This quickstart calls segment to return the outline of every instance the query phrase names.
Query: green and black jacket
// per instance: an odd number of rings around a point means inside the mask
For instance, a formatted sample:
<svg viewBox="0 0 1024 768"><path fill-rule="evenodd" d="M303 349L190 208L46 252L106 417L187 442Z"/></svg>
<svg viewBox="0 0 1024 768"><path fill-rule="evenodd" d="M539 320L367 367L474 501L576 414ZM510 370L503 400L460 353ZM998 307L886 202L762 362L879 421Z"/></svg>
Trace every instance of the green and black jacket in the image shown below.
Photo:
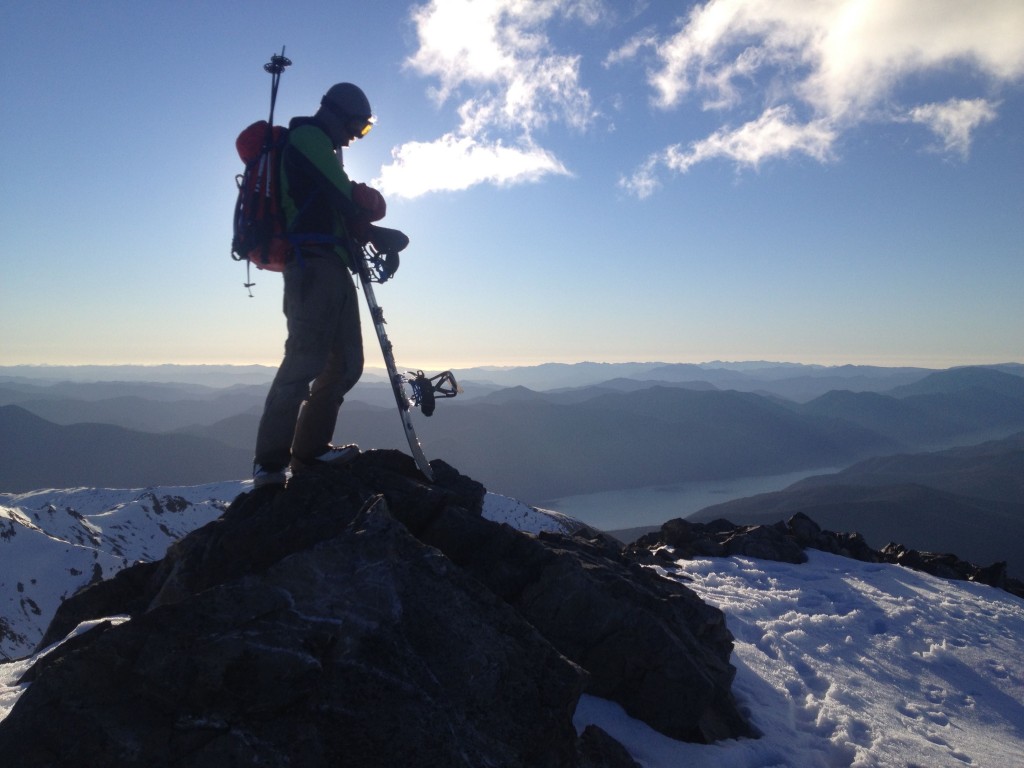
<svg viewBox="0 0 1024 768"><path fill-rule="evenodd" d="M346 220L356 217L361 211L351 199L353 183L344 171L329 135L316 119L308 117L299 117L290 121L288 138L281 157L281 202L288 233L302 252L321 253L334 250L351 269L355 264L350 254L353 247Z"/></svg>

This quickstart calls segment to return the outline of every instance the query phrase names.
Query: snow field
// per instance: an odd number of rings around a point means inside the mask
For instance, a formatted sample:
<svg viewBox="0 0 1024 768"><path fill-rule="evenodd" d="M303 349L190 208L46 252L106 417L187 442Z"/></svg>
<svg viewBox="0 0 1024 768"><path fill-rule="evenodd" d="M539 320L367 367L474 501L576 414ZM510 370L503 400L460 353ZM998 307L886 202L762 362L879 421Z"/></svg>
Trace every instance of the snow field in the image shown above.
<svg viewBox="0 0 1024 768"><path fill-rule="evenodd" d="M808 549L809 563L798 565L740 558L679 561L665 576L681 579L711 604L723 609L736 640L732 663L737 667L734 694L763 736L755 740L736 740L712 746L683 745L664 738L625 716L615 705L592 699L582 702L576 717L577 727L595 721L624 743L645 768L680 766L801 766L911 767L980 766L995 768L1024 765L1024 600L984 585L944 580L893 565L863 563Z"/></svg>
<svg viewBox="0 0 1024 768"><path fill-rule="evenodd" d="M763 737L703 745L679 743L628 717L617 704L588 696L582 697L573 719L578 729L595 722L619 740L644 768L832 768L838 766L862 768L1013 768L1024 765L1024 601L989 586L944 580L893 565L864 563L808 549L809 562L799 565L740 558L681 560L659 572L679 580L722 611L736 640L732 661L737 670L733 693ZM233 482L204 486L134 490L79 489L0 495L0 617L25 638L7 638L0 658L25 655L37 643L60 601L88 581L97 567L105 578L138 559L158 559L174 539L219 516L225 504L249 484ZM486 495L483 516L527 532L575 530L577 521L495 494ZM0 662L0 719L6 717L24 688L16 683L34 659Z"/></svg>

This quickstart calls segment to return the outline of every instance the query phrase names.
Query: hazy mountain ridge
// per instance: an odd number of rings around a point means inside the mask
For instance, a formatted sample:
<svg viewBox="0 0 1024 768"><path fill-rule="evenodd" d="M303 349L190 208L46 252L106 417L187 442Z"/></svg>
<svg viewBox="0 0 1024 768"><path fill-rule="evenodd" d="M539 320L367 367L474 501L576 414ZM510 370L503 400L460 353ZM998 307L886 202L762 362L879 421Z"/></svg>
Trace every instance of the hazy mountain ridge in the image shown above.
<svg viewBox="0 0 1024 768"><path fill-rule="evenodd" d="M130 430L107 424L75 424L64 426L55 425L17 406L1 406L0 411L0 432L4 437L0 444L0 490L19 492L51 487L95 486L122 487L142 487L156 485L189 485L245 476L251 463L251 451L232 447L216 441L185 434L159 434Z"/></svg>
<svg viewBox="0 0 1024 768"><path fill-rule="evenodd" d="M266 395L266 386L244 386L225 390L212 390L217 394L206 397L182 400L151 400L142 395L129 395L91 400L64 398L25 398L11 399L10 405L15 405L55 424L104 423L135 430L158 433L178 430L197 425L211 424L234 414L261 409Z"/></svg>
<svg viewBox="0 0 1024 768"><path fill-rule="evenodd" d="M787 405L754 393L651 384L632 391L602 385L540 392L523 387L507 388L478 398L443 402L433 418L417 420L417 429L429 453L453 461L496 490L536 503L545 499L598 490L782 472L824 466L839 466L870 456L945 445L960 438L969 443L989 436L992 430L1005 434L1024 427L1024 404L992 397L984 406L967 407L959 387L947 395L931 395L927 408L912 397L898 399L874 393L852 394L856 409L822 407L829 398L817 403ZM348 407L343 411L338 436L370 446L401 448L402 436L394 426L392 408L383 405L379 409ZM232 425L239 439L246 433L241 418ZM256 417L250 419L249 434L254 438ZM852 395L837 392L834 400L841 402Z"/></svg>
<svg viewBox="0 0 1024 768"><path fill-rule="evenodd" d="M698 391L716 391L720 388L708 382L697 381L673 382L645 379L616 378L591 385L547 390L536 390L520 385L516 385L495 390L478 398L476 402L494 405L501 405L515 402L522 403L528 402L567 405L585 402L606 395L626 394L656 388L684 389Z"/></svg>
<svg viewBox="0 0 1024 768"><path fill-rule="evenodd" d="M0 382L33 382L38 381L55 383L66 382L91 383L124 382L192 384L211 387L224 387L239 384L261 384L271 382L277 368L258 365L194 365L162 364L158 365L20 365L0 366Z"/></svg>
<svg viewBox="0 0 1024 768"><path fill-rule="evenodd" d="M779 492L758 495L709 507L688 518L695 522L725 518L732 522L748 524L773 522L802 512L830 530L859 530L875 549L893 541L899 543L913 541L917 547L935 552L954 552L964 558L983 565L1006 560L1010 575L1019 578L1024 574L1024 432L999 441L929 453L870 458L837 473L806 478Z"/></svg>
<svg viewBox="0 0 1024 768"><path fill-rule="evenodd" d="M890 439L905 449L943 447L951 441L976 442L993 436L992 431L1005 435L1007 428L1014 430L1024 426L1024 378L992 369L968 368L933 373L913 385L901 386L885 393L832 391L796 408L797 412L815 416L837 418L863 427Z"/></svg>
<svg viewBox="0 0 1024 768"><path fill-rule="evenodd" d="M583 492L784 472L847 464L870 456L974 442L1024 429L1024 395L1018 396L1022 378L994 369L960 369L922 374L923 391L902 390L902 397L872 392L835 391L803 404L754 393L715 389L712 383L679 382L666 385L654 379L610 379L596 385L540 391L522 387L476 391L469 381L461 397L442 403L433 418L417 418L417 429L429 455L453 461L493 489L534 503ZM133 403L121 420L148 419L176 427L161 434L118 432L79 424L60 431L42 424L37 432L15 425L4 428L8 438L0 449L0 490L22 490L90 483L120 486L199 483L247 476L264 390L260 385L244 385L225 390L193 390L189 400ZM369 447L403 447L388 385L366 380L352 393L339 421L338 439ZM88 384L93 400L77 401L81 416L98 413L95 409L121 410L126 402L95 400L98 384ZM57 399L44 406L73 419L74 403ZM609 373L610 367L584 366L583 374ZM8 406L0 411L0 420L16 421ZM18 407L44 409L38 397ZM576 367L555 366L563 380Z"/></svg>
<svg viewBox="0 0 1024 768"><path fill-rule="evenodd" d="M838 482L848 485L877 486L914 483L955 494L1011 503L1024 502L1024 431L1004 439L928 453L902 454L866 459L832 475L822 475L808 478L792 485L791 490L825 486Z"/></svg>
<svg viewBox="0 0 1024 768"><path fill-rule="evenodd" d="M682 481L779 473L807 467L833 466L891 448L891 443L859 427L808 418L757 395L732 391L698 391L676 388L654 387L629 393L598 392L592 398L564 404L533 398L511 400L498 406L473 401L445 411L416 426L431 452L461 465L492 488L532 502L578 493Z"/></svg>
<svg viewBox="0 0 1024 768"><path fill-rule="evenodd" d="M668 364L657 361L641 363L553 363L525 366L458 368L453 370L460 381L471 382L477 387L491 389L521 385L537 390L564 389L594 385L614 379L663 380L667 383L706 380L719 387L753 391L761 387L775 388L791 381L800 390L810 381L817 381L818 394L833 388L866 389L890 389L896 385L915 381L939 369L911 368L887 368L875 366L826 366L765 362L713 362L697 364ZM251 365L48 366L0 366L0 385L79 385L117 383L124 384L158 384L221 388L236 385L268 385L276 372L275 367ZM383 369L369 365L364 372L363 382L387 383L387 376ZM1003 364L986 367L1024 376L1024 364Z"/></svg>
<svg viewBox="0 0 1024 768"><path fill-rule="evenodd" d="M1021 372L1024 367L1006 366L988 367L971 367L954 368L944 371L931 373L912 384L902 385L894 388L890 393L893 397L904 398L914 395L945 394L956 392L972 392L980 389L1014 399L1024 398L1024 379Z"/></svg>

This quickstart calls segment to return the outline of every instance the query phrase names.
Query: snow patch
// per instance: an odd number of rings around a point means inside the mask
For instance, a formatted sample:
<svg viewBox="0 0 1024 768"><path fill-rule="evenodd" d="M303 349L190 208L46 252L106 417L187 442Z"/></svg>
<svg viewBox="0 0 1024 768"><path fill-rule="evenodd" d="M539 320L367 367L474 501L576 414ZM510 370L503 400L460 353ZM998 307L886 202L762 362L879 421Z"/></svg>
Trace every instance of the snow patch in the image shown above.
<svg viewBox="0 0 1024 768"><path fill-rule="evenodd" d="M485 495L482 513L483 517L494 522L507 524L514 529L528 533L553 532L571 534L585 527L583 523L562 513L531 506L513 498L489 492Z"/></svg>
<svg viewBox="0 0 1024 768"><path fill-rule="evenodd" d="M962 581L949 581L894 565L864 563L808 549L809 562L798 565L736 557L678 561L673 569L660 569L667 578L678 577L705 600L723 610L736 640L732 661L737 670L733 693L763 736L706 746L676 743L629 717L614 703L584 696L573 719L578 729L594 722L622 742L644 768L800 766L804 768L851 766L859 768L1021 765L1024 745L1024 601L998 589Z"/></svg>

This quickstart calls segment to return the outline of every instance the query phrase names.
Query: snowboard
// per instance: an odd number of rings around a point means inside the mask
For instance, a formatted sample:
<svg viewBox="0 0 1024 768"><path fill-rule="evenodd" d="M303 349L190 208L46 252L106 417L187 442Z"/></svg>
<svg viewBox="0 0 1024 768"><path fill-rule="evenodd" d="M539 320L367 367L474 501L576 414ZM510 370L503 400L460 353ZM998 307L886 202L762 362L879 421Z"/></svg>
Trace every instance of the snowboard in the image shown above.
<svg viewBox="0 0 1024 768"><path fill-rule="evenodd" d="M408 238L400 231L373 226L370 242L362 246L362 258L357 268L364 295L379 343L405 435L413 458L418 468L428 481L434 482L434 475L416 433L412 418L413 407L419 406L426 416L432 415L436 398L454 397L460 390L451 372L447 371L429 379L420 371L406 375L399 372L395 359L393 346L387 335L383 310L376 300L373 284L386 282L397 268L398 253L408 244Z"/></svg>

